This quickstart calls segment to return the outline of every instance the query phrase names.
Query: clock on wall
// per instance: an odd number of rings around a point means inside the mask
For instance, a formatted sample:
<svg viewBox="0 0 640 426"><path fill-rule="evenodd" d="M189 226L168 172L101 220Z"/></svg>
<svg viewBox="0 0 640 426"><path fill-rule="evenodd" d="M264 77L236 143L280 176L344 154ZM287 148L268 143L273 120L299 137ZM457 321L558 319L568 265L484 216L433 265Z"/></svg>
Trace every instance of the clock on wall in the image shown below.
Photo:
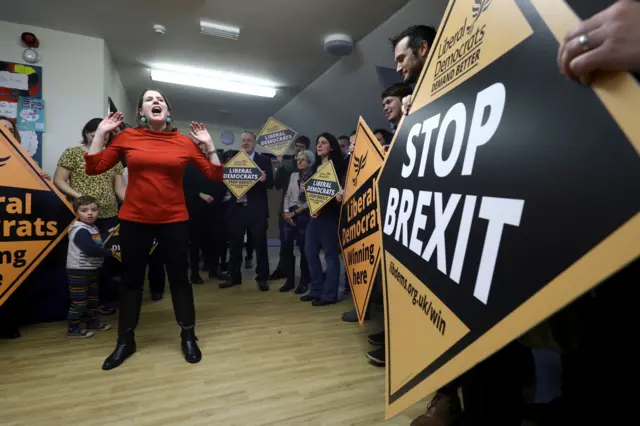
<svg viewBox="0 0 640 426"><path fill-rule="evenodd" d="M229 131L225 131L221 132L220 137L221 140L224 145L231 145L235 142L235 137L233 133Z"/></svg>

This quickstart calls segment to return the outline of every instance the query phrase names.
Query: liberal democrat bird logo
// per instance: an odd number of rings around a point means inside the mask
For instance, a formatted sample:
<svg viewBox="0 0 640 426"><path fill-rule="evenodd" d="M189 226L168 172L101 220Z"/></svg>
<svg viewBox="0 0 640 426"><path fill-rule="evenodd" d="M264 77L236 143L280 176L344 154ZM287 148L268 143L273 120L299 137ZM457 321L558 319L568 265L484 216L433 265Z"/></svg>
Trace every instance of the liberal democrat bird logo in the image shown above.
<svg viewBox="0 0 640 426"><path fill-rule="evenodd" d="M472 23L467 27L467 32L470 33L473 31L475 24L482 14L484 12L488 9L492 2L492 0L475 0L475 4L472 7L472 16L474 19Z"/></svg>
<svg viewBox="0 0 640 426"><path fill-rule="evenodd" d="M9 156L7 157L3 157L5 158L0 157L0 167L2 167L6 165L8 161L11 157Z"/></svg>
<svg viewBox="0 0 640 426"><path fill-rule="evenodd" d="M360 173L365 166L368 155L368 150L365 154L359 157L358 156L354 156L354 170L356 174L356 175L353 180L353 184L357 187L357 180Z"/></svg>

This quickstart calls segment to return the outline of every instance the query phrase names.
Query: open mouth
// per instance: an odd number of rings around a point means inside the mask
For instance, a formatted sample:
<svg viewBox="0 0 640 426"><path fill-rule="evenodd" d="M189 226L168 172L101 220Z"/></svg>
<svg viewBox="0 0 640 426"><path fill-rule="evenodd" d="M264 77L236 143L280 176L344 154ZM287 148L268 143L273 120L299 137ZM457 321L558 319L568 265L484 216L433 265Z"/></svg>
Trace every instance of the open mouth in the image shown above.
<svg viewBox="0 0 640 426"><path fill-rule="evenodd" d="M162 112L162 108L159 106L154 106L151 111L153 115L154 114L161 114Z"/></svg>

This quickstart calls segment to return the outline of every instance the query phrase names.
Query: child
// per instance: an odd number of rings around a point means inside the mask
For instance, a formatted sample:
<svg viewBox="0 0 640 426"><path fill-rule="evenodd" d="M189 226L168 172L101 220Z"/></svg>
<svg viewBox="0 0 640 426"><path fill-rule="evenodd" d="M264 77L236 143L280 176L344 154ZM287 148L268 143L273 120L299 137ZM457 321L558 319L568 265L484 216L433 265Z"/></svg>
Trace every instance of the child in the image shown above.
<svg viewBox="0 0 640 426"><path fill-rule="evenodd" d="M112 250L101 247L102 243L100 232L95 225L98 215L98 207L97 200L90 196L81 196L73 201L73 206L78 220L70 228L67 261L67 271L71 301L68 316L68 338L76 339L81 338L90 338L94 333L90 330L109 330L111 326L102 322L97 316L98 304L98 279L104 258L113 255ZM81 328L81 319L88 317L86 328Z"/></svg>

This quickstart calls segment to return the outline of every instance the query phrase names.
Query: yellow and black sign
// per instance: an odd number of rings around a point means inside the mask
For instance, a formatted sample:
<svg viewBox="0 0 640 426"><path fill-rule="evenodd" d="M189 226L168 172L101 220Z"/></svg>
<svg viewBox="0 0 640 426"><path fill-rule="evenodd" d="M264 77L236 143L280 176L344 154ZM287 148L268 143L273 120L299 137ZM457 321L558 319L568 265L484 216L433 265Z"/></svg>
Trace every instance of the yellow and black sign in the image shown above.
<svg viewBox="0 0 640 426"><path fill-rule="evenodd" d="M64 236L75 217L64 197L51 183L40 175L41 171L28 154L5 128L0 124L0 306L2 305Z"/></svg>
<svg viewBox="0 0 640 426"><path fill-rule="evenodd" d="M261 131L258 137L257 142L259 145L268 150L278 157L283 156L287 151L290 145L295 138L297 133L280 122L270 117L269 119Z"/></svg>
<svg viewBox="0 0 640 426"><path fill-rule="evenodd" d="M240 198L256 184L262 175L262 170L257 166L246 152L241 151L228 162L224 165L223 174L224 183L236 198Z"/></svg>
<svg viewBox="0 0 640 426"><path fill-rule="evenodd" d="M359 322L363 323L374 282L379 269L381 244L381 231L378 220L377 185L378 174L383 162L383 149L361 116L358 123L356 135L355 149L351 156L345 185L343 201L341 212L339 230L340 241L346 269Z"/></svg>
<svg viewBox="0 0 640 426"><path fill-rule="evenodd" d="M119 233L120 225L117 225L111 232L104 242L102 247L112 249L113 253L113 257L120 261L121 261L120 235ZM154 240L150 253L151 254L154 252L158 245L157 241Z"/></svg>
<svg viewBox="0 0 640 426"><path fill-rule="evenodd" d="M310 212L312 215L316 213L336 196L341 189L338 177L331 160L318 168L317 172L305 182L305 190Z"/></svg>
<svg viewBox="0 0 640 426"><path fill-rule="evenodd" d="M512 0L451 0L415 92L411 114L403 119L378 179L378 201L382 231L387 353L387 416L394 416L456 378L638 257L640 250L640 123L636 114L640 99L640 86L626 73L603 75L589 88L564 79L555 62L560 41L579 20L565 2L542 0L523 2Z"/></svg>

